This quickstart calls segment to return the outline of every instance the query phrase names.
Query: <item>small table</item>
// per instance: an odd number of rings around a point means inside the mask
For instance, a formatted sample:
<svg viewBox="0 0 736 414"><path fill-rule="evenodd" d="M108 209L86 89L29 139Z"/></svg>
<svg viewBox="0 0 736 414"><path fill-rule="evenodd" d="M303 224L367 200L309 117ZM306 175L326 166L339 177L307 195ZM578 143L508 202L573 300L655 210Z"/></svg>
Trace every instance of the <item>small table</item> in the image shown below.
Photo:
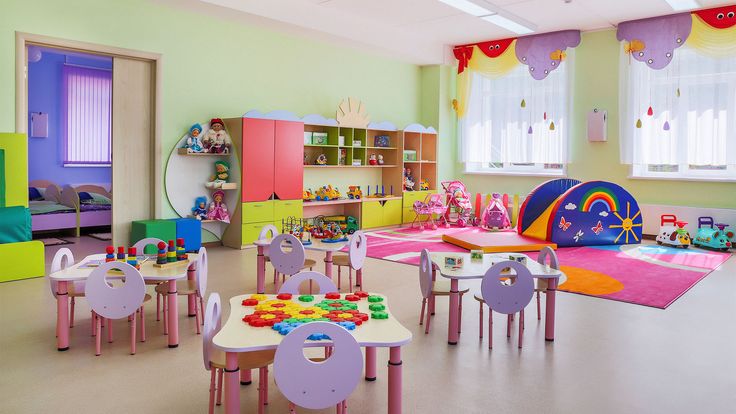
<svg viewBox="0 0 736 414"><path fill-rule="evenodd" d="M341 250L349 244L349 241L332 243L328 243L318 239L313 238L311 244L302 246L307 250L321 251L325 253L325 275L332 279L332 273L333 253ZM253 244L257 246L258 250L257 261L257 293L265 293L265 263L264 248L270 246L272 238L256 240ZM362 286L362 270L356 271L356 283Z"/></svg>
<svg viewBox="0 0 736 414"><path fill-rule="evenodd" d="M459 310L460 298L458 285L460 279L482 279L488 269L497 263L509 260L509 253L483 254L483 260L472 261L469 253L434 252L429 254L434 264L434 271L439 270L440 274L451 281L448 332L448 343L452 345L458 344L459 336L458 330L459 324ZM534 278L547 279L548 283L546 291L545 337L546 341L554 341L555 301L556 290L559 278L562 274L561 270L550 269L522 254L514 253L515 256L524 256L527 260L526 266ZM459 257L463 257L464 266L459 268L444 267L445 257Z"/></svg>
<svg viewBox="0 0 736 414"><path fill-rule="evenodd" d="M231 310L228 318L221 330L213 337L213 345L226 353L225 384L225 412L231 414L240 412L238 353L262 350L276 349L285 336L268 327L255 328L242 321L243 317L254 312L255 308L243 306L242 301L250 297L250 294L231 297L230 302ZM412 333L399 323L389 310L385 296L382 302L386 307L385 311L389 314L388 319L371 319L350 332L361 346L366 347L366 380L373 381L376 377L376 347L390 347L390 357L388 363L388 414L398 414L402 413L402 371L401 346L408 344L412 339ZM370 314L369 303L365 298L357 302L359 312ZM330 341L308 341L304 346L311 347L324 347ZM311 304L317 303L324 299L324 295L313 295L315 300ZM268 295L267 300L275 299L276 295ZM244 377L249 378L249 372Z"/></svg>
<svg viewBox="0 0 736 414"><path fill-rule="evenodd" d="M147 260L141 264L140 272L144 280L168 282L168 347L173 348L177 347L179 342L177 292L176 281L187 277L196 266L198 254L194 253L188 253L189 262L162 268L154 267L155 260ZM105 260L105 254L95 254L86 257L78 263L59 271L50 274L48 278L57 282L57 350L62 351L69 350L69 316L68 283L86 280L95 268L84 266L91 261ZM111 274L109 278L120 278L121 276Z"/></svg>

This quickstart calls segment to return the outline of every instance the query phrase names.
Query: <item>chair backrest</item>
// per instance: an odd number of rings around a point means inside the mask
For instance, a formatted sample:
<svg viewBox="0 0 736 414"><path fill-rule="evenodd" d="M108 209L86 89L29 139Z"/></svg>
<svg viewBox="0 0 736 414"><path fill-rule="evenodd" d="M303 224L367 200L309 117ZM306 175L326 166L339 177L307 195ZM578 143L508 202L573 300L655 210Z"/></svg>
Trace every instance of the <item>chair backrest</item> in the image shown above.
<svg viewBox="0 0 736 414"><path fill-rule="evenodd" d="M518 312L526 307L533 297L534 291L534 282L530 271L522 264L515 261L504 261L495 264L485 273L481 285L481 291L483 299L490 308L494 311L505 314L512 314ZM514 278L513 284L509 285L504 284L499 278ZM510 268L515 272L515 276L512 274L502 274L502 270L506 268Z"/></svg>
<svg viewBox="0 0 736 414"><path fill-rule="evenodd" d="M558 258L554 250L550 246L545 246L540 252L537 258L537 262L540 264L545 265L549 256L550 268L557 270L559 270L559 263Z"/></svg>
<svg viewBox="0 0 736 414"><path fill-rule="evenodd" d="M205 247L200 247L198 252L197 277L196 281L197 287L198 292L200 297L204 297L206 292L208 275L208 261L207 252Z"/></svg>
<svg viewBox="0 0 736 414"><path fill-rule="evenodd" d="M422 249L420 256L419 270L420 282L420 289L421 293L424 298L429 298L432 288L432 284L433 264L430 255L429 251L426 249Z"/></svg>
<svg viewBox="0 0 736 414"><path fill-rule="evenodd" d="M60 248L56 253L51 264L50 273L53 273L64 269L73 265L74 263L74 258L73 254L71 250L67 248ZM49 283L51 291L54 297L58 296L57 295L57 290L58 282L55 281L49 278Z"/></svg>
<svg viewBox="0 0 736 414"><path fill-rule="evenodd" d="M117 262L107 262L94 269L87 279L85 287L85 295L88 302L93 311L104 318L119 319L133 314L143 303L146 289L143 278L137 269L127 263ZM109 271L114 269L121 270L125 281L121 287L111 287L106 280Z"/></svg>
<svg viewBox="0 0 736 414"><path fill-rule="evenodd" d="M166 243L161 239L152 237L142 239L135 243L133 247L135 247L137 254L141 255L145 253L145 248L150 245L154 246L158 251L158 244L162 242Z"/></svg>
<svg viewBox="0 0 736 414"><path fill-rule="evenodd" d="M278 293L290 293L294 295L299 295L299 287L304 281L308 280L317 282L319 289L318 294L325 294L331 292L337 292L338 290L333 281L322 273L314 271L304 271L296 274L287 279L281 286Z"/></svg>
<svg viewBox="0 0 736 414"><path fill-rule="evenodd" d="M204 315L204 325L202 334L203 346L203 360L205 368L208 372L211 368L212 341L214 337L219 331L221 327L221 300L219 294L215 292L210 295L208 299Z"/></svg>
<svg viewBox="0 0 736 414"><path fill-rule="evenodd" d="M294 236L290 234L280 234L273 238L269 248L269 257L274 268L280 273L286 275L293 275L299 272L304 265L305 257L305 251L303 246L299 240ZM291 247L291 251L285 251L282 246L287 241Z"/></svg>
<svg viewBox="0 0 736 414"><path fill-rule="evenodd" d="M348 255L350 267L357 270L362 269L367 253L367 238L363 231L359 230L354 232L350 238Z"/></svg>
<svg viewBox="0 0 736 414"><path fill-rule="evenodd" d="M271 224L266 224L260 231L258 239L261 240L276 237L280 233L277 228L277 227ZM264 247L264 255L269 257L269 247Z"/></svg>
<svg viewBox="0 0 736 414"><path fill-rule="evenodd" d="M298 406L310 409L321 409L333 406L349 397L359 382L362 372L362 354L359 345L353 336L342 326L326 322L312 322L301 325L286 335L277 348L274 361L274 376L280 390L287 399ZM327 360L318 363L308 360L303 353L303 348L308 337L316 333L327 335L332 340L333 352Z"/></svg>

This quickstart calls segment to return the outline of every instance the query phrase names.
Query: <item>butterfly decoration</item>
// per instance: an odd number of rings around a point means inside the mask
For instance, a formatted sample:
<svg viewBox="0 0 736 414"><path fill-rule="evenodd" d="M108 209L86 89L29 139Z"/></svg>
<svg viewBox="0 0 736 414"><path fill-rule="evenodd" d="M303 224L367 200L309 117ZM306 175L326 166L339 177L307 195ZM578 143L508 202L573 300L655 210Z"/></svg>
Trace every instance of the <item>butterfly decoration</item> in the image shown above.
<svg viewBox="0 0 736 414"><path fill-rule="evenodd" d="M558 227L564 231L568 231L567 230L571 225L572 223L568 221L565 220L564 216L562 216Z"/></svg>
<svg viewBox="0 0 736 414"><path fill-rule="evenodd" d="M579 230L575 235L574 237L573 237L576 243L580 241L583 237L584 234L582 230Z"/></svg>
<svg viewBox="0 0 736 414"><path fill-rule="evenodd" d="M594 232L596 236L600 234L603 230L603 227L601 221L598 221L596 226L591 228L593 232Z"/></svg>
<svg viewBox="0 0 736 414"><path fill-rule="evenodd" d="M625 53L629 54L641 51L645 48L645 45L643 41L637 39L633 39L632 41L626 43L624 47L625 49Z"/></svg>
<svg viewBox="0 0 736 414"><path fill-rule="evenodd" d="M566 57L566 52L562 50L558 49L550 53L550 59L554 60L563 61Z"/></svg>

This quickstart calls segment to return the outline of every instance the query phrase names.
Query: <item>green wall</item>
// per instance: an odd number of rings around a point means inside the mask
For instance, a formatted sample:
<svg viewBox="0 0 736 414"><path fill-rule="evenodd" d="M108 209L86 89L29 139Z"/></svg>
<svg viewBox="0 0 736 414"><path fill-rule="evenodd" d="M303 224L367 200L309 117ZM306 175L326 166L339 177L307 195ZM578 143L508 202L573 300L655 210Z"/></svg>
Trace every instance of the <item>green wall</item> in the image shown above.
<svg viewBox="0 0 736 414"><path fill-rule="evenodd" d="M163 54L162 126L164 162L174 144L195 121L207 121L211 117L236 117L252 109L264 111L283 109L302 115L315 113L334 118L339 101L349 96L357 97L363 101L372 120L393 122L400 127L419 121L421 72L418 66L340 46L314 41L245 24L180 10L143 0L39 0L35 1L3 0L0 12L0 112L0 131L15 131L14 76L15 48L15 31L25 32ZM164 216L174 216L174 211L165 205Z"/></svg>
<svg viewBox="0 0 736 414"><path fill-rule="evenodd" d="M567 176L583 180L605 180L614 182L628 189L640 203L726 208L736 208L736 183L725 183L628 179L629 167L619 163L619 143L618 76L620 51L614 30L583 33L581 45L575 49L572 121L570 152L570 160ZM456 162L455 172L473 192L500 192L526 194L546 178L464 174L463 164ZM608 143L588 142L586 136L586 115L593 107L608 110Z"/></svg>

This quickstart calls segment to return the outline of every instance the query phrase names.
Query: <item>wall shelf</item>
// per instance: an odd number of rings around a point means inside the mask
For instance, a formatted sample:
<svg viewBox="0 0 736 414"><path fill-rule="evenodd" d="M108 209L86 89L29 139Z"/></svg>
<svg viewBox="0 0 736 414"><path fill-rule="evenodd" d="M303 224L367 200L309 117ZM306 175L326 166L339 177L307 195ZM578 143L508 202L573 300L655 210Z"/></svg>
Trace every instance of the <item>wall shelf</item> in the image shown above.
<svg viewBox="0 0 736 414"><path fill-rule="evenodd" d="M190 156L199 157L206 156L223 157L227 157L231 155L232 154L226 153L189 153L186 148L178 148L177 150L177 154L179 155Z"/></svg>
<svg viewBox="0 0 736 414"><path fill-rule="evenodd" d="M362 165L358 166L348 165L305 165L304 168L390 168L397 167L397 165L391 165L386 164L382 165Z"/></svg>
<svg viewBox="0 0 736 414"><path fill-rule="evenodd" d="M303 201L303 208L318 206L339 205L346 204L361 203L361 199L337 199L339 200L321 201Z"/></svg>
<svg viewBox="0 0 736 414"><path fill-rule="evenodd" d="M232 182L234 183L226 183L222 184L222 186L214 188L207 187L208 189L212 191L223 190L235 190L239 189L237 183Z"/></svg>

